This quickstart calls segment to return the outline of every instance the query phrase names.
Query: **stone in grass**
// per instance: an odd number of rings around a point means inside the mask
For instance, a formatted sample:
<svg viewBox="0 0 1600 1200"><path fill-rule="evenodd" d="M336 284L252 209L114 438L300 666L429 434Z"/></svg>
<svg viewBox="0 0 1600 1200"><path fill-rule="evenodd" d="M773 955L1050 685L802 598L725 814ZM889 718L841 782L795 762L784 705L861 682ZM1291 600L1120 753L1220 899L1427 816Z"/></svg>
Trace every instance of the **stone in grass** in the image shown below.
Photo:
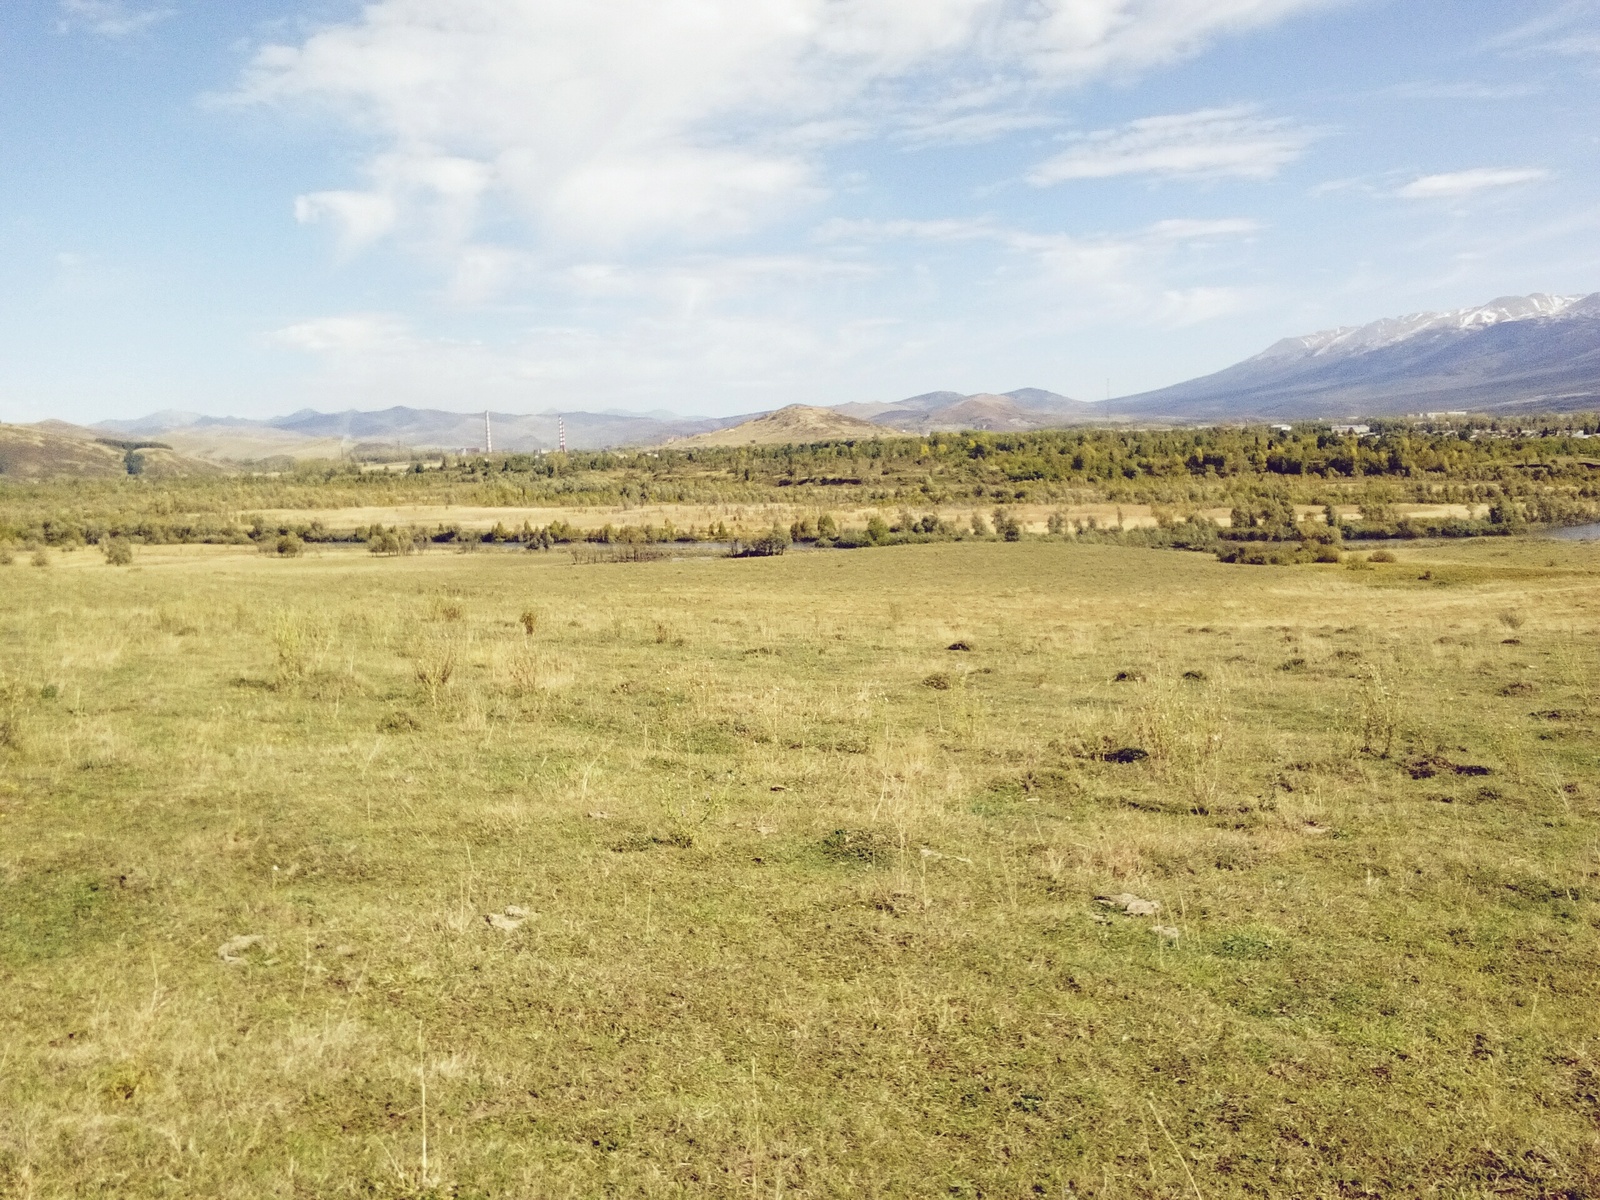
<svg viewBox="0 0 1600 1200"><path fill-rule="evenodd" d="M265 940L262 935L236 935L223 943L217 950L219 959L223 962L233 964L244 962L246 951L263 944Z"/></svg>
<svg viewBox="0 0 1600 1200"><path fill-rule="evenodd" d="M1151 932L1163 941L1176 943L1180 937L1180 931L1175 927L1163 925L1152 925Z"/></svg>
<svg viewBox="0 0 1600 1200"><path fill-rule="evenodd" d="M517 905L507 905L502 913L493 913L485 914L484 920L492 928L508 933L516 931L527 918L529 914L525 908Z"/></svg>
<svg viewBox="0 0 1600 1200"><path fill-rule="evenodd" d="M1100 895L1095 897L1097 903L1121 911L1130 916L1156 916L1161 912L1162 906L1158 901L1148 900L1129 893L1121 893L1109 895Z"/></svg>

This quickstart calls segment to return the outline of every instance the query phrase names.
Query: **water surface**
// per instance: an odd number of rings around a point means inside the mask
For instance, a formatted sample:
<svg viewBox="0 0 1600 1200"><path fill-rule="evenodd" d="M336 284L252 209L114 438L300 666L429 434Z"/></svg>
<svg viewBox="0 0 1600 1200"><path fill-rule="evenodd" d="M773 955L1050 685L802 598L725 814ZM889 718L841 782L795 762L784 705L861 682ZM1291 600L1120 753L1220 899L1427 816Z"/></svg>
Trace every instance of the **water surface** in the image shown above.
<svg viewBox="0 0 1600 1200"><path fill-rule="evenodd" d="M1600 522L1583 525L1550 530L1548 535L1558 539L1567 540L1590 541L1600 540Z"/></svg>

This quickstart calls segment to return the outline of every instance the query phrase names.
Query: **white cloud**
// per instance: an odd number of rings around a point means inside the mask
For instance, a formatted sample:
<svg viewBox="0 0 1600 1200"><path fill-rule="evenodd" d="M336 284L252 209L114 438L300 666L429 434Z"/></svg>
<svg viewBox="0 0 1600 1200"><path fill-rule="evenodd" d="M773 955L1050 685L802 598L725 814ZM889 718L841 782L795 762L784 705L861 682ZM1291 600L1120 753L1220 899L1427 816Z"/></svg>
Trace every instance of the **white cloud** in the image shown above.
<svg viewBox="0 0 1600 1200"><path fill-rule="evenodd" d="M362 354L393 349L408 343L409 335L404 323L397 318L383 314L361 313L305 321L272 332L267 336L270 343L317 354Z"/></svg>
<svg viewBox="0 0 1600 1200"><path fill-rule="evenodd" d="M1212 240L1227 237L1247 237L1260 231L1260 225L1256 220L1239 218L1215 219L1185 219L1181 218L1160 221L1151 226L1149 232L1153 237L1177 241L1193 241Z"/></svg>
<svg viewBox="0 0 1600 1200"><path fill-rule="evenodd" d="M303 195L296 198L294 208L296 219L303 224L315 224L328 217L339 226L345 250L351 253L392 232L397 220L397 205L393 197L382 193L350 191L329 191Z"/></svg>
<svg viewBox="0 0 1600 1200"><path fill-rule="evenodd" d="M1101 179L1138 174L1205 179L1228 177L1267 179L1301 154L1316 134L1283 119L1262 117L1253 106L1237 106L1139 119L1117 129L1098 131L1080 137L1069 149L1037 165L1027 179L1038 187L1074 180Z"/></svg>
<svg viewBox="0 0 1600 1200"><path fill-rule="evenodd" d="M1198 52L1211 39L1340 0L1012 0L545 0L372 0L351 20L326 27L298 44L262 48L233 97L237 101L318 109L366 133L375 143L364 188L328 190L303 197L301 218L338 217L346 249L393 232L436 246L468 245L488 203L526 220L538 244L553 253L664 238L706 243L738 235L827 192L815 149L833 140L901 130L912 140L975 140L1031 125L1041 118L1015 107L1018 90L1054 89L1109 72L1145 68ZM1283 126L1240 114L1260 144L1182 173L1270 171L1297 136ZM471 164L469 183L440 178L440 163ZM951 109L951 92L974 95L971 107Z"/></svg>
<svg viewBox="0 0 1600 1200"><path fill-rule="evenodd" d="M63 15L59 25L64 31L83 27L105 37L122 37L140 31L175 15L176 9L169 7L136 8L121 0L60 0L60 8Z"/></svg>
<svg viewBox="0 0 1600 1200"><path fill-rule="evenodd" d="M1463 171L1422 176L1400 188L1396 194L1405 199L1455 199L1486 190L1541 181L1550 177L1550 171L1533 168L1478 168Z"/></svg>

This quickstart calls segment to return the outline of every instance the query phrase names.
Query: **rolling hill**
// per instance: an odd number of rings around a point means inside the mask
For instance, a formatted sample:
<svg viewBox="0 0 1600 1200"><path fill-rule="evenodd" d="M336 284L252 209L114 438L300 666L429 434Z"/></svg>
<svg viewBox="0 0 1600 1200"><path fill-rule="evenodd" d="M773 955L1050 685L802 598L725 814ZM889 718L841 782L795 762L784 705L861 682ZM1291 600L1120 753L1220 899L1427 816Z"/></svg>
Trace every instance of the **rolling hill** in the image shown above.
<svg viewBox="0 0 1600 1200"><path fill-rule="evenodd" d="M921 433L970 429L989 431L1025 431L1077 423L1094 416L1096 409L1044 389L1027 388L1003 394L982 393L967 395L952 391L937 391L886 404L842 404L833 411L873 422L892 430Z"/></svg>
<svg viewBox="0 0 1600 1200"><path fill-rule="evenodd" d="M792 405L722 429L698 434L671 442L676 447L802 444L833 440L857 440L879 438L890 432L880 425L841 413L833 409L801 405Z"/></svg>
<svg viewBox="0 0 1600 1200"><path fill-rule="evenodd" d="M157 477L211 473L217 468L181 455L169 446L140 446L137 439L111 439L100 436L96 431L57 421L47 421L31 425L0 425L0 477L11 479L42 479L60 476L107 478L139 474Z"/></svg>

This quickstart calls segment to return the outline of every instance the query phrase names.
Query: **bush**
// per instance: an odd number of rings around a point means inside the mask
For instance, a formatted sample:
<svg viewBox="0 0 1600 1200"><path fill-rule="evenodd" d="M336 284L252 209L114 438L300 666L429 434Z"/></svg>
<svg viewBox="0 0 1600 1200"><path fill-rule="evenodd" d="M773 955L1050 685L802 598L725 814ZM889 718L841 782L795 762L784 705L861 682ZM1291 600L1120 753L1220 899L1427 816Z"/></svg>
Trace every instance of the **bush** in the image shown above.
<svg viewBox="0 0 1600 1200"><path fill-rule="evenodd" d="M1397 561L1396 557L1391 551L1380 549L1371 553L1368 557L1368 561L1372 563L1393 563Z"/></svg>
<svg viewBox="0 0 1600 1200"><path fill-rule="evenodd" d="M767 532L747 542L735 541L730 551L731 557L761 557L782 555L788 549L790 542L789 534L775 524Z"/></svg>
<svg viewBox="0 0 1600 1200"><path fill-rule="evenodd" d="M1250 565L1270 565L1279 566L1290 565L1310 560L1310 555L1300 543L1250 541L1222 544L1217 550L1218 559L1223 562Z"/></svg>
<svg viewBox="0 0 1600 1200"><path fill-rule="evenodd" d="M133 553L130 544L121 538L108 538L102 544L102 550L107 564L114 566L128 566L133 562Z"/></svg>
<svg viewBox="0 0 1600 1200"><path fill-rule="evenodd" d="M39 568L48 568L50 565L50 559L44 548L41 547L34 550L30 561L33 566Z"/></svg>
<svg viewBox="0 0 1600 1200"><path fill-rule="evenodd" d="M275 551L279 556L288 557L296 557L302 555L304 548L304 544L300 538L293 533L285 533L277 539L275 545Z"/></svg>

